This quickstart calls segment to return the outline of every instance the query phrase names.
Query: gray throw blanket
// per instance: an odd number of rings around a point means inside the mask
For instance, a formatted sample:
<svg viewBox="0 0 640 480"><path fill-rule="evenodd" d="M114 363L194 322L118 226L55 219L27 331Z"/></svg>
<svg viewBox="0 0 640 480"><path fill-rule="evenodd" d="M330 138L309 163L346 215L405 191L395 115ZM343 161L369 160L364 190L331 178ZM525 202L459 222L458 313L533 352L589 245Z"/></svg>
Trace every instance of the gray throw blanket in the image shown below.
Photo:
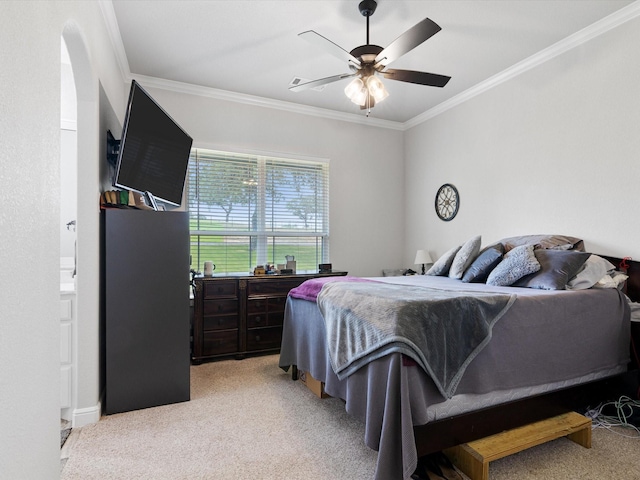
<svg viewBox="0 0 640 480"><path fill-rule="evenodd" d="M317 302L326 324L328 349L332 366L338 378L343 379L371 361L393 352L400 352L414 359L431 377L444 397L449 399L453 396L467 366L490 340L493 326L515 301L516 295L439 290L431 288L380 283L361 283L333 282L325 284L317 298Z"/></svg>

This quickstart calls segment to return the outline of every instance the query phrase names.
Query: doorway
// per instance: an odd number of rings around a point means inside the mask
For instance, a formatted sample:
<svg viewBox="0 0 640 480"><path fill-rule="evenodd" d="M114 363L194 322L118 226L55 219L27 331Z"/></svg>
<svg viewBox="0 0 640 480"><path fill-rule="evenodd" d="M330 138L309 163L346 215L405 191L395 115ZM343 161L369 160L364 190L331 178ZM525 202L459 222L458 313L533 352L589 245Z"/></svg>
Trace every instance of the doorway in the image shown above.
<svg viewBox="0 0 640 480"><path fill-rule="evenodd" d="M71 63L65 40L61 37L61 54L60 157L60 306L60 387L61 447L69 433L73 418L76 378L74 339L77 328L76 321L77 316L76 273L76 229L77 207L77 96Z"/></svg>
<svg viewBox="0 0 640 480"><path fill-rule="evenodd" d="M60 68L72 78L74 88L68 88L70 99L61 99L61 116L75 118L75 125L61 122L61 154L69 164L69 168L63 167L61 158L60 178L61 196L68 195L67 200L71 210L60 209L61 258L74 258L66 261L73 266L71 270L75 299L71 307L66 336L61 336L61 353L66 352L68 361L64 366L70 367L67 376L61 373L61 379L69 379L67 415L74 428L99 421L101 412L99 366L99 274L100 270L99 235L99 212L96 199L99 191L100 127L98 89L99 82L95 71L92 66L85 36L75 21L69 20L64 24L61 36L61 50L65 44L70 63ZM63 339L68 339L68 346L63 343ZM62 145L65 140L69 145Z"/></svg>

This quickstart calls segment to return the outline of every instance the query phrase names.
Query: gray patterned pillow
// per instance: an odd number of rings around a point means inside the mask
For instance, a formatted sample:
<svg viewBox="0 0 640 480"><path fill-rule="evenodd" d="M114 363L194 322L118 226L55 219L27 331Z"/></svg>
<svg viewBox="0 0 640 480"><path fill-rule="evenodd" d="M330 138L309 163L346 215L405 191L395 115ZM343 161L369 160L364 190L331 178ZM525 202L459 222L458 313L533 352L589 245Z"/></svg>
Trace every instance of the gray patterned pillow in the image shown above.
<svg viewBox="0 0 640 480"><path fill-rule="evenodd" d="M460 249L455 256L449 271L449 278L461 279L465 271L477 256L479 252L481 243L481 236L479 235L467 241Z"/></svg>
<svg viewBox="0 0 640 480"><path fill-rule="evenodd" d="M441 256L432 266L426 273L428 275L439 276L443 276L447 275L452 264L456 254L460 250L461 246L458 246L451 249Z"/></svg>
<svg viewBox="0 0 640 480"><path fill-rule="evenodd" d="M514 248L505 254L503 259L489 275L486 282L488 285L501 286L507 286L511 285L526 275L537 272L540 268L540 264L536 258L534 252L534 245L523 245Z"/></svg>

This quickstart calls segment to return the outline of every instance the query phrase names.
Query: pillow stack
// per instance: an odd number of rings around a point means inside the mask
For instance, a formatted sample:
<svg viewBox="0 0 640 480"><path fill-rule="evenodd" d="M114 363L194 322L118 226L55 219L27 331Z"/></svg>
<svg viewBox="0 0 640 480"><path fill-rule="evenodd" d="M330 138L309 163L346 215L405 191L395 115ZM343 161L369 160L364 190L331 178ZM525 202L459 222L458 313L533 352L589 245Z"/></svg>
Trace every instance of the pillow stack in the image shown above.
<svg viewBox="0 0 640 480"><path fill-rule="evenodd" d="M438 276L448 276L455 279L461 279L465 272L474 261L479 254L481 243L481 236L477 235L470 239L462 245L459 245L449 250L438 259L426 273L427 275Z"/></svg>
<svg viewBox="0 0 640 480"><path fill-rule="evenodd" d="M481 235L476 235L463 244L450 249L437 260L427 273L429 275L446 276L466 282L486 283L497 286L513 286L551 290L591 288L599 284L608 284L614 267L607 261L584 251L584 242L579 238L562 235L532 235L506 238L481 250Z"/></svg>

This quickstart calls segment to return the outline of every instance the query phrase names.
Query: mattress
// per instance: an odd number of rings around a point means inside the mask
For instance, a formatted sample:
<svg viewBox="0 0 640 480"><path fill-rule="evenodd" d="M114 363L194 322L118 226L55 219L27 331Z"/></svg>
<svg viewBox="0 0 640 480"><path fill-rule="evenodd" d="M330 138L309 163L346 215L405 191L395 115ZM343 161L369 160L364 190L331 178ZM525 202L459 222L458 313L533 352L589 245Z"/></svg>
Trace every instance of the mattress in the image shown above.
<svg viewBox="0 0 640 480"><path fill-rule="evenodd" d="M516 301L493 328L492 339L468 366L453 398L446 401L426 372L399 353L389 355L364 366L342 381L333 373L326 345L326 332L323 318L314 302L289 297L286 306L279 366L286 369L293 364L325 383L325 390L329 395L343 399L348 412L366 423L365 444L379 452L375 480L410 478L417 463L413 426L535 394L607 377L626 371L629 355L629 308L625 296L616 289L594 289L578 291L553 291L463 283L446 277L412 276L375 278L382 282L423 286L460 291L461 295L475 291L516 294Z"/></svg>

